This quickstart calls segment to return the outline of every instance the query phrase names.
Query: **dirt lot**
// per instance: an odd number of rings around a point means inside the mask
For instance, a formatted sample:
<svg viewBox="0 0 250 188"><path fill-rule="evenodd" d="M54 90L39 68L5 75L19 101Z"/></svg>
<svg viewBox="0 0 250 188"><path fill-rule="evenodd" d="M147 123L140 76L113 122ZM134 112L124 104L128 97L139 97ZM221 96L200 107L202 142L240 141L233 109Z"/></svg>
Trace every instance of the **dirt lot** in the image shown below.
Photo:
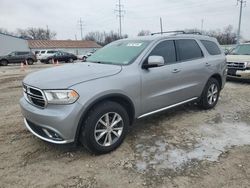
<svg viewBox="0 0 250 188"><path fill-rule="evenodd" d="M215 109L207 111L201 111L194 105L187 105L140 120L135 123L125 141L115 152L100 156L94 156L81 147L62 146L54 145L41 141L25 129L19 106L19 99L22 94L21 82L24 76L32 71L36 71L49 65L35 65L24 71L20 71L19 66L0 67L0 177L0 187L129 187L215 187L250 187L250 84L238 82L228 82L221 94L220 101Z"/></svg>

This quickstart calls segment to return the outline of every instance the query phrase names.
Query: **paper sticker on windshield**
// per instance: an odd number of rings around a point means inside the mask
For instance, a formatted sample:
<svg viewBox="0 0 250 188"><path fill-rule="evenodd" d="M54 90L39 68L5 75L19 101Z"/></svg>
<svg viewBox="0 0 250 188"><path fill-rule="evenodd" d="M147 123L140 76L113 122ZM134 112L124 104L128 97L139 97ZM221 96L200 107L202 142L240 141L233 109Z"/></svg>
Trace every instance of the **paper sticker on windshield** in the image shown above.
<svg viewBox="0 0 250 188"><path fill-rule="evenodd" d="M128 43L127 46L130 47L139 47L144 43Z"/></svg>

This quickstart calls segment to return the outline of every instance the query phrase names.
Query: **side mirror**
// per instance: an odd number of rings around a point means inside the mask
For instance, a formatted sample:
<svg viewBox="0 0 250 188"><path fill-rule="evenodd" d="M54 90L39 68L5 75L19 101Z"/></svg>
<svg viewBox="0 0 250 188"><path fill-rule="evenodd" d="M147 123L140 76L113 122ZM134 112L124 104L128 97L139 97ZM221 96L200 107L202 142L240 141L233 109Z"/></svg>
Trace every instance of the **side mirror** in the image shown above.
<svg viewBox="0 0 250 188"><path fill-rule="evenodd" d="M162 56L149 56L148 59L148 63L143 64L142 68L146 69L150 68L163 66L165 64L164 59Z"/></svg>

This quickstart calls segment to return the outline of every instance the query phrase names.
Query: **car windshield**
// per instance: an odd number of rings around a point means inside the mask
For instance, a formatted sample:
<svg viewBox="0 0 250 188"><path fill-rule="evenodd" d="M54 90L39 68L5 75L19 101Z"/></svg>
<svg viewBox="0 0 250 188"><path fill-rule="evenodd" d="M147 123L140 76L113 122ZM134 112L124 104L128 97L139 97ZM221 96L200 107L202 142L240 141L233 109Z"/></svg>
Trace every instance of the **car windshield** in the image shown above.
<svg viewBox="0 0 250 188"><path fill-rule="evenodd" d="M232 50L230 54L233 55L250 55L250 44L243 44L236 46L236 48Z"/></svg>
<svg viewBox="0 0 250 188"><path fill-rule="evenodd" d="M87 61L90 62L108 64L126 65L130 63L137 58L142 51L146 48L149 43L149 41L134 40L124 40L122 41L117 41L110 44L97 51L91 56L87 58Z"/></svg>

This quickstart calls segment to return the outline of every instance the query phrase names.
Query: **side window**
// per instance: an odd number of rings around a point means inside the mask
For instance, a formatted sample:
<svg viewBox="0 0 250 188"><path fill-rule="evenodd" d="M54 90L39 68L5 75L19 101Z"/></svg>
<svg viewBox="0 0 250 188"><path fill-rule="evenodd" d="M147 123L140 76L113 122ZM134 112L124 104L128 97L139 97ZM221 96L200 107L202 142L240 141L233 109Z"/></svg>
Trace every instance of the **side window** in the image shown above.
<svg viewBox="0 0 250 188"><path fill-rule="evenodd" d="M16 52L16 55L21 56L19 55L23 55L23 52Z"/></svg>
<svg viewBox="0 0 250 188"><path fill-rule="evenodd" d="M149 56L155 55L158 56L162 56L164 59L166 64L171 63L172 63L176 62L176 58L175 47L174 41L170 40L166 41L164 41L158 44L152 51Z"/></svg>
<svg viewBox="0 0 250 188"><path fill-rule="evenodd" d="M52 54L56 52L54 51L47 51L48 54Z"/></svg>
<svg viewBox="0 0 250 188"><path fill-rule="evenodd" d="M201 42L204 46L210 55L217 55L221 54L221 52L219 48L216 43L212 42L213 41L201 40Z"/></svg>
<svg viewBox="0 0 250 188"><path fill-rule="evenodd" d="M203 56L202 50L200 48L196 41L192 39L179 39L181 40L176 40L177 49L178 53L178 57L180 61L190 60L195 59L202 58Z"/></svg>
<svg viewBox="0 0 250 188"><path fill-rule="evenodd" d="M41 54L44 54L45 52L46 51L41 51Z"/></svg>

